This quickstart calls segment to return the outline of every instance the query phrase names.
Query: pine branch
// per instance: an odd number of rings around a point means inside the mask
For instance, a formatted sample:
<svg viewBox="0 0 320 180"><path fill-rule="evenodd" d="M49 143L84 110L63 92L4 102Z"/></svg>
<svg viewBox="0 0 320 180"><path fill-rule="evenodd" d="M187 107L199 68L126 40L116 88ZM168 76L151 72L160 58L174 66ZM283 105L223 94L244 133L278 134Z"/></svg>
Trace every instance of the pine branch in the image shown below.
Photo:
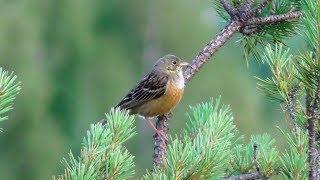
<svg viewBox="0 0 320 180"><path fill-rule="evenodd" d="M163 164L163 159L166 153L167 149L167 144L168 142L162 138L161 138L156 132L153 137L154 139L154 146L153 161L153 165L156 166ZM168 139L168 130L169 130L167 121L171 118L171 113L166 115L158 117L158 121L156 123L156 128L161 131L166 135L165 139ZM166 142L163 142L164 141Z"/></svg>
<svg viewBox="0 0 320 180"><path fill-rule="evenodd" d="M316 92L314 100L312 105L307 103L308 126L307 129L308 129L309 137L308 157L309 163L309 179L314 180L319 179L318 164L318 152L316 148L317 144L317 140L316 142L317 136L317 125L319 117L318 118L319 108L318 110L320 95L320 79L318 79L318 83Z"/></svg>
<svg viewBox="0 0 320 180"><path fill-rule="evenodd" d="M187 84L192 78L210 58L214 53L228 41L231 37L242 29L246 27L248 22L255 22L257 14L272 1L270 0L266 0L260 3L256 8L252 8L245 11L238 10L234 13L231 5L225 0L221 0L220 2L231 17L229 24L212 40L203 48L193 60L191 64L186 68L184 75ZM165 155L167 142L164 142L155 138L154 148L154 152L153 161L156 166L162 161ZM266 21L264 20L260 22L265 22L265 24L272 25L276 23L281 21L295 19L301 16L298 11L294 13L289 13L282 15L277 16L271 15L264 18L268 20ZM158 117L157 124L164 124L171 118L167 115L163 115L165 116ZM243 6L251 7L251 1L247 0ZM162 128L158 131L162 131L163 134L167 134L168 128Z"/></svg>
<svg viewBox="0 0 320 180"><path fill-rule="evenodd" d="M224 178L224 180L251 180L260 179L260 173L258 172L252 172L254 173L243 174L235 176L227 177L229 178Z"/></svg>

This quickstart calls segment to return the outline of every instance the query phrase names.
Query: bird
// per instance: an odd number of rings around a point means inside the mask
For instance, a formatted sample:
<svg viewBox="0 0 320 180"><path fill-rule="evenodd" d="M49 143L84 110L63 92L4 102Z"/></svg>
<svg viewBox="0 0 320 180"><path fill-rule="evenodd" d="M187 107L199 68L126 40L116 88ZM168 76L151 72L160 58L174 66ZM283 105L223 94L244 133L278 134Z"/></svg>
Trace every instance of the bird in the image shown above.
<svg viewBox="0 0 320 180"><path fill-rule="evenodd" d="M183 68L190 64L180 59L174 55L168 54L157 60L153 67L151 71L145 75L143 77L132 90L124 96L124 97L115 107L121 110L128 110L130 115L138 115L143 116L147 123L160 137L165 138L165 136L159 131L156 128L152 122L153 118L158 116L163 115L172 111L180 101L184 93L185 79L183 75Z"/></svg>

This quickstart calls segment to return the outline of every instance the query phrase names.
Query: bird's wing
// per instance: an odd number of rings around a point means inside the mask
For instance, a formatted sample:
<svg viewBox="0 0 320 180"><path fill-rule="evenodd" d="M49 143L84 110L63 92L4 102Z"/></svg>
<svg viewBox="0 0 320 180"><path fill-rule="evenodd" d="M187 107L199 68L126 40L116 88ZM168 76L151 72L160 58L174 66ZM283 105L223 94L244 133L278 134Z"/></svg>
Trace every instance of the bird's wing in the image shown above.
<svg viewBox="0 0 320 180"><path fill-rule="evenodd" d="M135 88L130 91L116 107L120 107L120 109L130 109L140 105L151 100L156 99L160 97L165 94L167 82L168 82L168 77L165 73L157 72L153 71L142 79Z"/></svg>

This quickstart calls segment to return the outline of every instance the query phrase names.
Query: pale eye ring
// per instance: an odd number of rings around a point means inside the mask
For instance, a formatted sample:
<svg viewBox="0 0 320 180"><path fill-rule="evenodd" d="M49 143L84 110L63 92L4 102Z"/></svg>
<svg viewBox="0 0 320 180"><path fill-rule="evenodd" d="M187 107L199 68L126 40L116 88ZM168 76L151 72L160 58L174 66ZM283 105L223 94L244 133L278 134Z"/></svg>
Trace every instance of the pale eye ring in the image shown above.
<svg viewBox="0 0 320 180"><path fill-rule="evenodd" d="M172 64L176 65L177 63L177 61L172 61Z"/></svg>

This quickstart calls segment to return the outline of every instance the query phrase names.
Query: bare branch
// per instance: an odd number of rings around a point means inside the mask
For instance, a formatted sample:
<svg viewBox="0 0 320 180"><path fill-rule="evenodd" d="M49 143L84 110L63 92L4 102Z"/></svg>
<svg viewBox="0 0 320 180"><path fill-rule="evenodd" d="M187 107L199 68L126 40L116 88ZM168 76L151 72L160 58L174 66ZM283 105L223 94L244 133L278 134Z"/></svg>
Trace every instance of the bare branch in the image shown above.
<svg viewBox="0 0 320 180"><path fill-rule="evenodd" d="M266 17L254 18L249 19L245 24L246 25L257 25L272 24L283 21L288 21L293 20L298 18L303 15L302 14L300 11L293 11L295 12L290 12L285 14L277 15L271 15Z"/></svg>

